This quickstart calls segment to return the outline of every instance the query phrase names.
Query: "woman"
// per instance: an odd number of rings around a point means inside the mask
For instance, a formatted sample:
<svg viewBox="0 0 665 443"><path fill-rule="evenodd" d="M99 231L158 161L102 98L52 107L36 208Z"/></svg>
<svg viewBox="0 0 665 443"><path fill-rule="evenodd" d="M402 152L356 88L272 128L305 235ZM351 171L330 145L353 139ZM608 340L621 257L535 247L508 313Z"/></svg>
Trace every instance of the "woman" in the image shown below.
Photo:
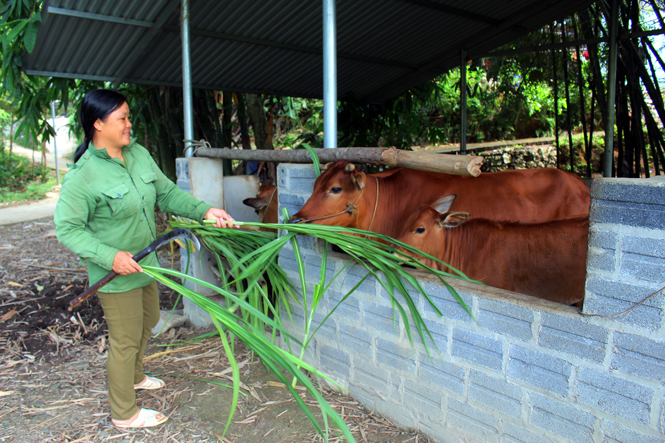
<svg viewBox="0 0 665 443"><path fill-rule="evenodd" d="M108 326L110 347L107 364L108 388L113 423L118 427L129 428L151 427L165 422L168 418L157 411L138 408L134 389L159 389L165 386L163 380L143 375L143 356L151 330L158 322L160 315L157 285L153 278L142 273L142 267L131 258L156 239L154 208L156 203L162 210L198 220L215 219L215 227L233 227L233 220L225 211L202 202L180 189L161 172L146 149L131 140L129 110L126 96L112 90L95 90L86 94L81 105L80 116L86 139L75 152L75 165L64 178L55 214L56 235L61 242L87 262L89 282L93 284L112 270L120 274L98 292ZM142 260L145 265L160 266L155 253Z"/></svg>

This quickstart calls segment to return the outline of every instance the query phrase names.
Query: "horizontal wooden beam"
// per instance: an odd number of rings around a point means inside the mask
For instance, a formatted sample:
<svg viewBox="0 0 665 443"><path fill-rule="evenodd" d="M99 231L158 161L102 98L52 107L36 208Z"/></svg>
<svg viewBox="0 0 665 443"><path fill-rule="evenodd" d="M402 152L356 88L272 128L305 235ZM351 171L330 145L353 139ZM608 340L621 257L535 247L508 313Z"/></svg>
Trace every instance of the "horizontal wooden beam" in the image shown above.
<svg viewBox="0 0 665 443"><path fill-rule="evenodd" d="M483 157L437 154L400 150L393 148L357 147L353 148L315 149L315 151L321 163L334 162L340 160L346 160L353 163L369 164L379 166L402 167L413 169L457 175L477 177L481 174L480 167L483 162ZM313 163L308 151L303 149L289 150L254 150L207 148L196 149L196 155L200 157L253 161L262 161L292 163Z"/></svg>

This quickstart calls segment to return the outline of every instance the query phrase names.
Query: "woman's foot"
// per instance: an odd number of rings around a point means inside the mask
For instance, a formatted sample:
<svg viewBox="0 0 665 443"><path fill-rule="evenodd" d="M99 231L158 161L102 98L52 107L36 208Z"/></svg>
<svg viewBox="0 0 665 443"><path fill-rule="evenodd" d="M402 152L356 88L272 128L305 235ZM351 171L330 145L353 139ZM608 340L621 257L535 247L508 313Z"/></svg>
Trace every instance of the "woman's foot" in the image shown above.
<svg viewBox="0 0 665 443"><path fill-rule="evenodd" d="M112 419L112 423L119 428L142 428L153 427L163 423L169 419L166 416L160 412L148 409L140 409L134 416L127 420L116 420Z"/></svg>
<svg viewBox="0 0 665 443"><path fill-rule="evenodd" d="M166 386L163 380L153 377L149 376L145 376L145 379L141 382L135 385L134 384L134 389L140 389L151 390L160 389Z"/></svg>

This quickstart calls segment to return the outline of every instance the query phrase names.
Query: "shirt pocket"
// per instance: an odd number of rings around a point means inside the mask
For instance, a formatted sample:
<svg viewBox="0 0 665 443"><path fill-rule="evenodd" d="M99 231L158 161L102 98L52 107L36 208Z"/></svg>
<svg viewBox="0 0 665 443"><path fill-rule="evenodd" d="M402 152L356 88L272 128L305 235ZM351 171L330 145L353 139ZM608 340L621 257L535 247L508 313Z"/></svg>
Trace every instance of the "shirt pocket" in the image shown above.
<svg viewBox="0 0 665 443"><path fill-rule="evenodd" d="M128 202L128 195L129 189L124 183L113 187L103 192L103 194L107 197L106 201L111 209L114 218L128 218L131 214Z"/></svg>
<svg viewBox="0 0 665 443"><path fill-rule="evenodd" d="M155 182L157 177L154 172L147 172L139 175L145 186L146 192L142 197L146 202L148 207L154 208L156 201L156 191Z"/></svg>

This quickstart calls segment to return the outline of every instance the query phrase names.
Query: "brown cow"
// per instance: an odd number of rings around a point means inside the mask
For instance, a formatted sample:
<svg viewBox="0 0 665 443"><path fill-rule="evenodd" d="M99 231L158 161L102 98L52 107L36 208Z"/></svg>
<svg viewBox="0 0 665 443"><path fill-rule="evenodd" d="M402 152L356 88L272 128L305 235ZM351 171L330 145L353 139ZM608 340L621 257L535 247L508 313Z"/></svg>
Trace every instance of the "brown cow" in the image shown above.
<svg viewBox="0 0 665 443"><path fill-rule="evenodd" d="M423 205L410 218L398 240L415 247L441 260L464 273L470 278L481 281L491 286L567 304L581 303L584 296L585 268L588 230L588 217L569 218L539 223L526 224L494 221L480 218L466 219L471 215L466 212L448 212L455 199L455 195L448 195L438 200L431 206ZM450 272L447 267L433 260L420 257L422 262L430 267Z"/></svg>
<svg viewBox="0 0 665 443"><path fill-rule="evenodd" d="M312 195L301 209L291 217L289 223L308 222L357 228L385 234L394 237L401 233L404 221L422 204L430 204L442 195L451 194L463 195L455 209L472 213L476 216L499 221L541 222L566 217L588 216L590 201L590 190L578 176L555 169L512 170L492 173L484 173L475 178L407 169L395 169L389 176L381 177L367 175L355 170L354 165L341 159L330 166L317 178Z"/></svg>
<svg viewBox="0 0 665 443"><path fill-rule="evenodd" d="M243 203L248 206L253 207L261 223L278 223L278 191L276 185L262 185L259 190L256 198L248 198L243 200ZM273 232L277 232L277 229L266 228L262 228L262 230Z"/></svg>

